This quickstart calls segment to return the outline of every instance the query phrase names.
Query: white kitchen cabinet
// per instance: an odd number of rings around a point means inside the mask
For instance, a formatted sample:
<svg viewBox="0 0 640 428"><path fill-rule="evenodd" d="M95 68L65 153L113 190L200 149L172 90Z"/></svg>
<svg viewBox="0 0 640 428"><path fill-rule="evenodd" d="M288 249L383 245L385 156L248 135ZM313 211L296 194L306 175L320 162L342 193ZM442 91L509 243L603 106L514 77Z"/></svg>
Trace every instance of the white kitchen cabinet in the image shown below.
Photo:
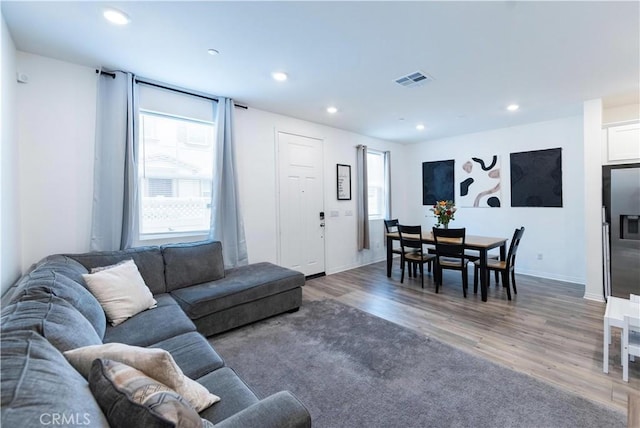
<svg viewBox="0 0 640 428"><path fill-rule="evenodd" d="M607 129L607 162L632 161L640 160L640 123L635 123L626 125L612 126Z"/></svg>

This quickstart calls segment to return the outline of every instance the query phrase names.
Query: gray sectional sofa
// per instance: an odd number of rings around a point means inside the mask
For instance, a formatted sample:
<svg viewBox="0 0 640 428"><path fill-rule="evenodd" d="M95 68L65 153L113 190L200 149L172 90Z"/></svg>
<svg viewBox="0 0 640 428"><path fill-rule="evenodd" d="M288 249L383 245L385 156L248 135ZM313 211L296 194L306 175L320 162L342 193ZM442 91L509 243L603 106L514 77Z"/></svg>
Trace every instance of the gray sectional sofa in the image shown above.
<svg viewBox="0 0 640 428"><path fill-rule="evenodd" d="M68 363L62 352L80 347L114 342L137 346L160 348L169 351L184 374L202 384L212 393L221 397L221 401L202 411L199 416L221 427L309 427L311 423L308 411L291 393L284 391L260 400L214 350L205 337L283 312L296 310L301 305L301 287L304 283L304 275L269 263L260 263L228 270L223 267L220 242L206 242L147 247L121 251L49 256L38 263L2 297L1 342L1 426L38 427L55 424L98 427L110 426L91 392L87 380ZM157 307L143 311L117 326L110 325L100 304L87 289L82 276L95 267L107 266L132 258L157 302Z"/></svg>

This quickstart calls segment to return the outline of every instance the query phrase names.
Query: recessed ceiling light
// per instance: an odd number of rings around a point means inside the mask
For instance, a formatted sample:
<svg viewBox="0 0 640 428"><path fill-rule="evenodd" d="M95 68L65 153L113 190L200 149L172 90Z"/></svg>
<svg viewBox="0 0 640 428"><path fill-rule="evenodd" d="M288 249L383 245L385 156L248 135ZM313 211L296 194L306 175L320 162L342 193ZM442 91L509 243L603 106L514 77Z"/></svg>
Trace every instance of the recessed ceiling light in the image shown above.
<svg viewBox="0 0 640 428"><path fill-rule="evenodd" d="M508 111L517 111L519 109L519 105L515 104L510 104L507 108Z"/></svg>
<svg viewBox="0 0 640 428"><path fill-rule="evenodd" d="M425 129L425 126L422 124L418 124L416 127L417 130L421 131Z"/></svg>
<svg viewBox="0 0 640 428"><path fill-rule="evenodd" d="M125 25L130 22L130 18L124 13L116 9L105 9L103 13L104 18L108 20L111 23L117 25Z"/></svg>
<svg viewBox="0 0 640 428"><path fill-rule="evenodd" d="M288 75L286 73L282 72L273 72L272 75L273 79L280 82L286 81L288 79Z"/></svg>
<svg viewBox="0 0 640 428"><path fill-rule="evenodd" d="M336 107L332 106L331 106L326 109L328 113L333 114L334 114L339 110Z"/></svg>
<svg viewBox="0 0 640 428"><path fill-rule="evenodd" d="M208 49L207 51L210 55L214 56L219 54L219 51L215 49Z"/></svg>

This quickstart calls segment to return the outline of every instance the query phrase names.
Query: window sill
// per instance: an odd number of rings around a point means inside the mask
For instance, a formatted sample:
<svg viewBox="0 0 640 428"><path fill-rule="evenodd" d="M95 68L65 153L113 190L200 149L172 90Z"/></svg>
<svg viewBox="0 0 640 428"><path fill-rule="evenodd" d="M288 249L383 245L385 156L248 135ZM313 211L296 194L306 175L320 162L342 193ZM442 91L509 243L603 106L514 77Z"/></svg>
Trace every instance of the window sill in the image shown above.
<svg viewBox="0 0 640 428"><path fill-rule="evenodd" d="M140 242L147 241L162 240L180 238L197 238L206 239L208 236L208 231L195 231L193 232L174 232L160 233L140 234L138 239Z"/></svg>

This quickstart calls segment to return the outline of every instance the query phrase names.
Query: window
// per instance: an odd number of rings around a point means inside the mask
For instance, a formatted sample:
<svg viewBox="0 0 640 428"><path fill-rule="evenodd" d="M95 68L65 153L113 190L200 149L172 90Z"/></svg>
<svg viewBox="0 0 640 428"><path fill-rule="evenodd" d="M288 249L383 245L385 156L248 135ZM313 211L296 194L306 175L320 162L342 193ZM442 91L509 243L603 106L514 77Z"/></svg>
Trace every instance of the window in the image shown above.
<svg viewBox="0 0 640 428"><path fill-rule="evenodd" d="M385 170L385 158L384 153L373 150L368 150L367 155L368 194L368 210L370 219L384 219L386 212L386 195L387 191L386 187Z"/></svg>
<svg viewBox="0 0 640 428"><path fill-rule="evenodd" d="M211 212L211 187L213 178L215 126L213 120L214 108L211 101L174 93L140 84L139 89L140 106L139 115L139 148L140 240L171 236L203 235L209 232Z"/></svg>

